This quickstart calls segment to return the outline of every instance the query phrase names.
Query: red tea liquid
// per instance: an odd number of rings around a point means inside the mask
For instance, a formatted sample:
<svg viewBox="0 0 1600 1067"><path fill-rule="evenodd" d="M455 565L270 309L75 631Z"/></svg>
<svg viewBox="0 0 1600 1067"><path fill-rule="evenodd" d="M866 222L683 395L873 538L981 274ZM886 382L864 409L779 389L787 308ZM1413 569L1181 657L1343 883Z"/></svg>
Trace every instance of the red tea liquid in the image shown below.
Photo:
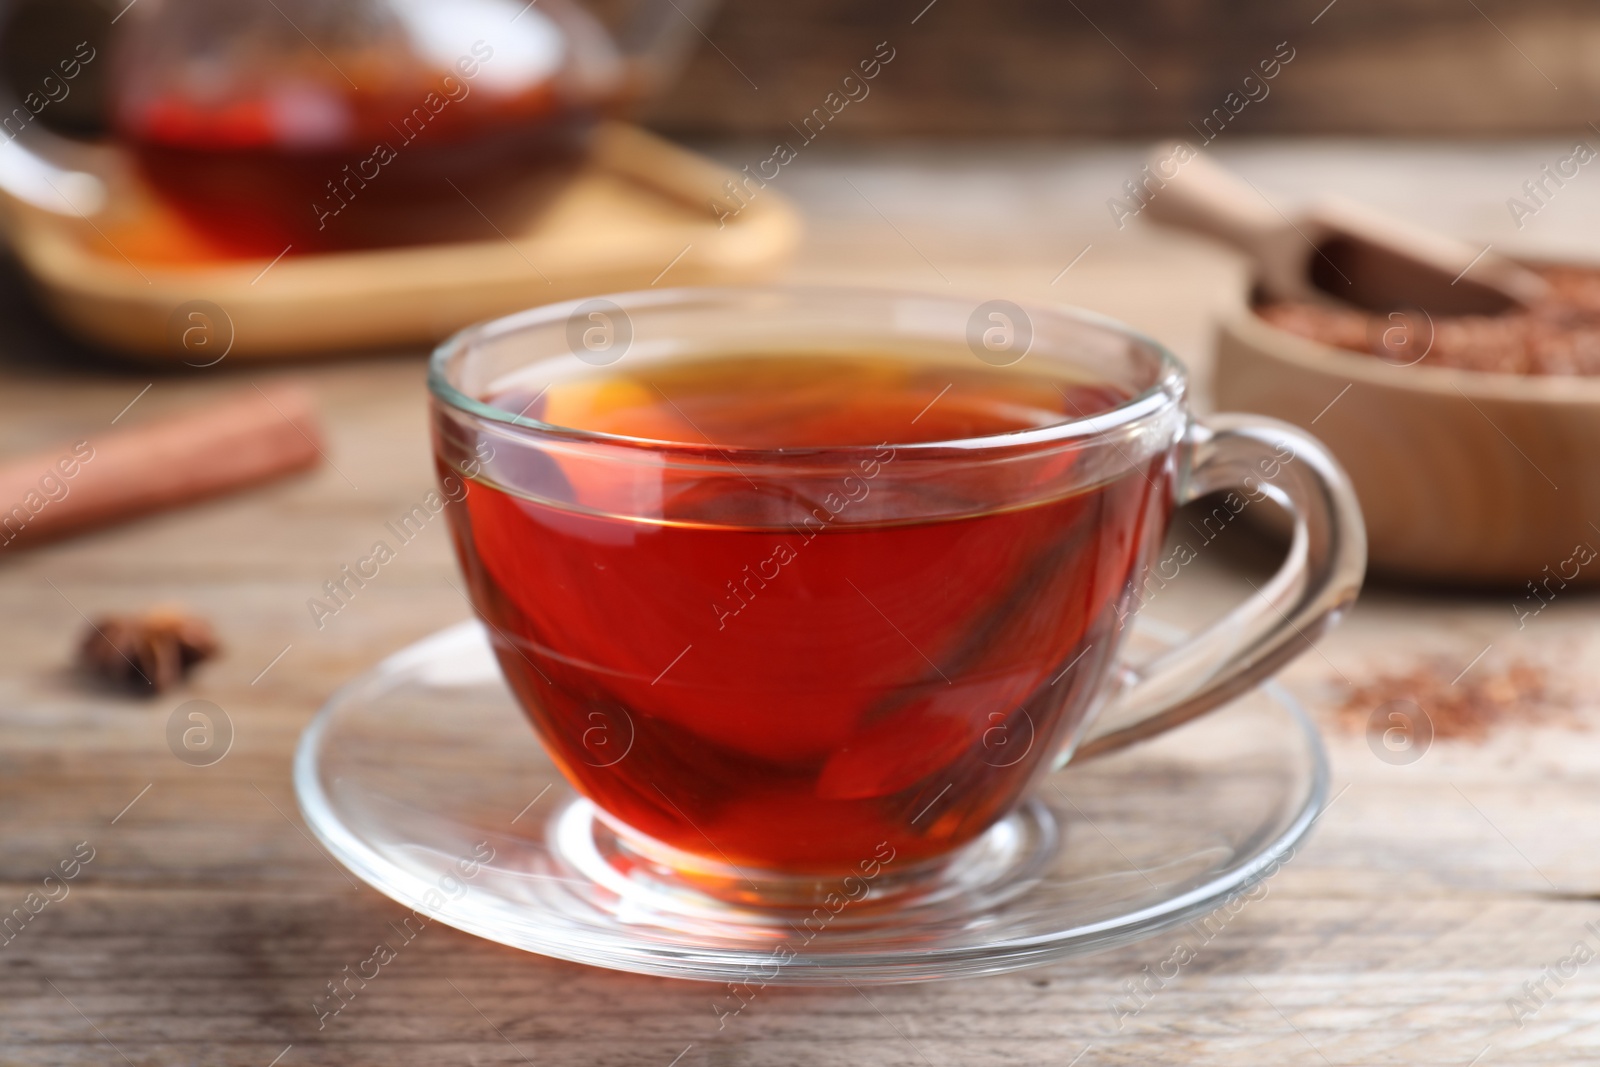
<svg viewBox="0 0 1600 1067"><path fill-rule="evenodd" d="M1147 544L1158 543L1167 515L1162 461L1086 489L1034 499L1015 471L912 478L917 460L898 445L1028 429L1110 409L1126 397L1108 386L1045 380L1014 369L932 367L892 355L708 359L557 383L535 399L532 390L509 389L492 402L556 424L659 440L792 449L866 445L800 490L764 475L655 467L658 514L646 519L608 512L594 501L638 499L639 489L596 484L610 475L497 438L485 445L440 415L441 471L493 451L451 514L459 552L505 673L554 759L585 794L627 826L678 849L742 868L823 874L853 870L888 842L899 869L973 839L1006 813L1082 717L1116 650L1117 613ZM1073 453L1023 468L1041 479L1065 482Z"/></svg>
<svg viewBox="0 0 1600 1067"><path fill-rule="evenodd" d="M260 256L429 242L496 238L494 225L515 232L546 191L526 182L528 171L543 169L551 179L577 162L595 113L561 110L546 92L492 108L450 103L425 126L414 117L432 89L372 101L352 96L349 105L356 129L347 142L298 150L268 141L258 103L202 117L181 100L166 101L145 127L128 131L128 146L142 174L188 222L209 238L223 255Z"/></svg>
<svg viewBox="0 0 1600 1067"><path fill-rule="evenodd" d="M142 175L174 211L208 240L218 256L260 256L450 240L500 240L502 232L518 232L578 162L597 116L614 104L622 85L614 56L570 5L546 2L487 39L466 46L445 66L407 53L403 36L379 46L299 46L270 75L245 75L219 89L193 74L170 78L139 68L172 61L154 46L129 46L114 108L117 133ZM552 53L534 62L513 38L534 32ZM179 63L185 72L199 60Z"/></svg>

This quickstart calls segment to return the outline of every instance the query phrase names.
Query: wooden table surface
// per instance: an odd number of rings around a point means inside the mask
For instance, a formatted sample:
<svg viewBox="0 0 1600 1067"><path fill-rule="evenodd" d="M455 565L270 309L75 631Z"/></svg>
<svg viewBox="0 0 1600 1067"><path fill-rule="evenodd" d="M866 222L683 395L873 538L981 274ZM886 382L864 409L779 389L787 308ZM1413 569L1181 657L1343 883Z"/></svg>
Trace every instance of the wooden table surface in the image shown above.
<svg viewBox="0 0 1600 1067"><path fill-rule="evenodd" d="M306 835L289 785L297 734L333 688L402 645L466 616L444 530L432 525L319 632L305 602L430 488L420 353L270 370L223 364L201 373L157 376L89 355L53 334L8 275L0 285L0 454L14 454L203 403L208 397L289 375L309 381L326 409L330 464L304 477L0 561L0 915L20 905L57 863L93 852L64 898L51 902L0 951L0 1063L33 1065L594 1064L656 1067L737 1064L925 1065L1186 1063L1425 1064L1570 1063L1600 1054L1600 938L1584 924L1600 919L1600 737L1584 729L1600 664L1600 600L1569 591L1520 631L1508 594L1464 596L1372 587L1344 626L1285 675L1328 729L1337 798L1304 848L1187 968L1119 1026L1111 1002L1170 951L1173 934L1097 956L989 979L891 988L767 991L720 1032L709 986L612 973L519 953L433 924L322 1030L311 1005L344 966L363 960L403 909L344 874ZM1113 224L1104 205L1138 158L1134 149L974 145L830 152L819 148L786 170L783 191L800 201L811 226L794 278L896 284L1087 304L1155 332L1205 375L1208 313L1240 282L1238 263L1198 243ZM1490 241L1582 253L1600 215L1600 177L1580 177L1518 234L1503 201L1567 148L1556 144L1451 148L1278 144L1224 154L1284 204L1321 184ZM1572 724L1533 728L1513 723L1482 744L1437 741L1418 763L1389 766L1331 719L1348 682L1434 654L1467 668L1492 672L1519 655L1547 664L1575 707ZM144 702L86 692L66 669L84 615L177 600L214 619L227 648L180 692ZM1205 553L1150 611L1178 625L1197 625L1249 591L1243 580L1259 562L1242 546ZM225 708L237 737L221 763L196 769L173 757L164 733L173 708L198 697ZM1518 1022L1507 1003L1542 981L1538 1011ZM757 146L716 146L734 164L764 157Z"/></svg>

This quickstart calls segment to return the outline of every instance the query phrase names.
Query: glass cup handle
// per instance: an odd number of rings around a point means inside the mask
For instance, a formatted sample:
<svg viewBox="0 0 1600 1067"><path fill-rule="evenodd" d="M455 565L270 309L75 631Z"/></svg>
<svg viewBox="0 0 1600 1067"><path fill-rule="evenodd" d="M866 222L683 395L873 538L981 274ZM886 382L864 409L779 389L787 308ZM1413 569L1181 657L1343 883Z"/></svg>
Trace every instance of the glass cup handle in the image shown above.
<svg viewBox="0 0 1600 1067"><path fill-rule="evenodd" d="M96 214L104 208L108 198L105 182L98 176L56 161L70 156L70 143L40 126L26 98L18 101L0 77L0 191L41 210L70 217L85 217ZM7 0L0 0L0 33L9 21L12 4Z"/></svg>
<svg viewBox="0 0 1600 1067"><path fill-rule="evenodd" d="M1345 472L1319 442L1294 426L1261 416L1230 414L1191 424L1180 449L1181 464L1174 502L1180 505L1215 492L1234 490L1239 501L1269 498L1286 509L1294 521L1288 556L1276 574L1251 597L1194 638L1140 668L1123 667L1121 683L1075 745L1063 752L1057 764L1097 757L1153 736L1218 707L1262 682L1334 625L1354 601L1366 568L1366 537L1359 505Z"/></svg>

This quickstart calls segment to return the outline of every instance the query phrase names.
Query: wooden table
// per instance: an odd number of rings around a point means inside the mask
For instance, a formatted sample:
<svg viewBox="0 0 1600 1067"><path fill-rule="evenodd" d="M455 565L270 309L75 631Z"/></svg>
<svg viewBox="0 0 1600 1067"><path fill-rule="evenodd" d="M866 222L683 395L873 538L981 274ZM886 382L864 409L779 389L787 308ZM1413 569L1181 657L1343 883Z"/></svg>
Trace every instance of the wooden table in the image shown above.
<svg viewBox="0 0 1600 1067"><path fill-rule="evenodd" d="M281 370L228 366L181 376L152 375L88 356L50 333L8 278L0 302L0 450L15 452L97 432L283 375L308 379L326 406L330 464L303 478L0 561L0 916L20 905L57 863L94 850L65 897L48 904L0 952L0 1064L273 1065L349 1064L911 1065L1190 1063L1567 1063L1600 1054L1600 961L1548 979L1600 918L1600 739L1571 727L1506 728L1485 745L1437 742L1419 763L1396 767L1375 759L1361 736L1330 732L1337 798L1305 847L1193 962L1119 1029L1110 1002L1169 951L1172 935L1086 959L978 981L862 990L771 990L719 1033L709 986L605 972L519 953L434 924L320 1032L311 1002L342 969L365 958L402 909L345 875L306 835L289 785L290 756L300 729L331 690L393 649L466 616L443 529L430 527L319 632L305 601L430 487L419 353ZM786 170L783 189L805 207L812 229L794 278L889 283L1088 304L1156 332L1205 375L1208 312L1240 282L1237 263L1198 243L1112 224L1104 203L1135 164L1134 150L980 146L815 152ZM1600 602L1569 592L1519 632L1509 596L1446 596L1372 588L1344 627L1289 669L1288 682L1328 723L1348 681L1433 653L1483 672L1522 654L1550 664L1583 718L1600 658ZM1502 203L1562 146L1422 150L1353 145L1250 146L1228 158L1284 201L1321 183L1483 238L1571 248L1600 216L1600 178L1579 178L1519 236ZM176 599L215 619L227 649L182 692L145 702L84 691L65 669L84 614L138 608ZM1244 546L1204 553L1152 612L1194 626L1240 597L1258 559ZM237 732L226 759L202 769L174 759L164 733L174 707L196 697L221 705ZM1518 1027L1507 1002L1543 977L1547 1003ZM758 146L718 146L734 164L758 158Z"/></svg>

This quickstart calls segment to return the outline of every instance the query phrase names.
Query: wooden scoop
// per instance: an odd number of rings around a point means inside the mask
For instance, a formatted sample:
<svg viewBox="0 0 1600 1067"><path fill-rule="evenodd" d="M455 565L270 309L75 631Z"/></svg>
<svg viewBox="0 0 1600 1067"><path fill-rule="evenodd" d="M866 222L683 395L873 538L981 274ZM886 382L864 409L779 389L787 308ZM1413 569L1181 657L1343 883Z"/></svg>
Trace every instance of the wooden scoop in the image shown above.
<svg viewBox="0 0 1600 1067"><path fill-rule="evenodd" d="M1253 259L1257 286L1270 298L1292 300L1337 301L1381 313L1420 307L1435 315L1497 314L1527 308L1545 298L1549 287L1539 276L1507 259L1348 200L1332 197L1319 199L1295 220L1283 216L1251 185L1192 149L1180 165L1184 153L1168 147L1153 155L1149 169L1155 178L1145 210L1156 222L1220 239Z"/></svg>

